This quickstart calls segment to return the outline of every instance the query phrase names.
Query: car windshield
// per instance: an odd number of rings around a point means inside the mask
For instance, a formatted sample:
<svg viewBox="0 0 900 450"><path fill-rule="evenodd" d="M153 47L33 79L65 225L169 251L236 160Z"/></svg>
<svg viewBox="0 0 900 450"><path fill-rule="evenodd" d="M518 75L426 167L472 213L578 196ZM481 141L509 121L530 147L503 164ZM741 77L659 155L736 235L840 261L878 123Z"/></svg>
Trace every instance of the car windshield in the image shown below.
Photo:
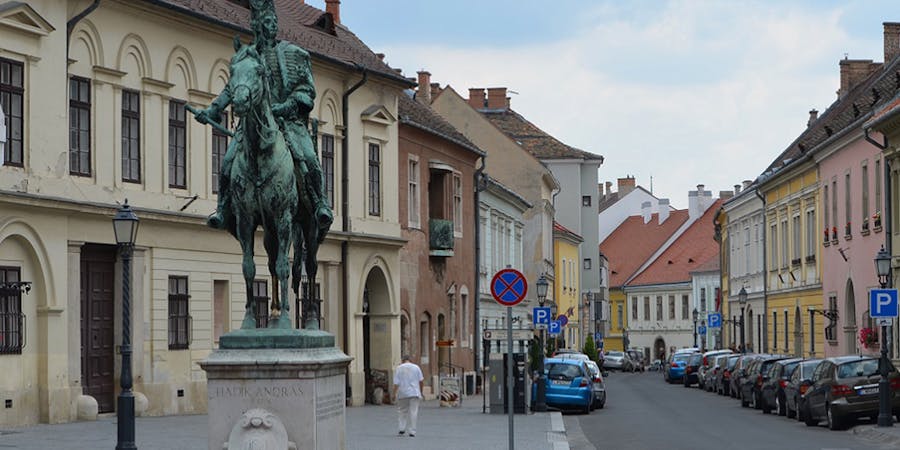
<svg viewBox="0 0 900 450"><path fill-rule="evenodd" d="M620 358L624 356L623 352L617 351L612 351L607 353L607 356L615 357Z"/></svg>
<svg viewBox="0 0 900 450"><path fill-rule="evenodd" d="M790 376L793 372L799 365L799 361L797 362L790 363L785 365L782 374L782 376Z"/></svg>
<svg viewBox="0 0 900 450"><path fill-rule="evenodd" d="M689 360L689 364L692 365L698 365L701 363L702 359L702 355L698 353L696 354L692 354Z"/></svg>
<svg viewBox="0 0 900 450"><path fill-rule="evenodd" d="M688 360L689 359L691 355L689 354L677 354L673 356L673 361L679 362L683 362Z"/></svg>
<svg viewBox="0 0 900 450"><path fill-rule="evenodd" d="M813 371L820 361L818 359L813 361L806 361L801 364L799 370L799 375L801 378L806 377L810 377Z"/></svg>
<svg viewBox="0 0 900 450"><path fill-rule="evenodd" d="M729 370L733 369L737 362L739 358L737 357L730 357L727 362L727 366L726 366Z"/></svg>
<svg viewBox="0 0 900 450"><path fill-rule="evenodd" d="M581 370L576 364L554 363L549 363L547 368L548 374L548 378L553 379L561 379L570 380L583 375Z"/></svg>
<svg viewBox="0 0 900 450"><path fill-rule="evenodd" d="M595 362L591 361L587 361L586 363L590 371L591 371L592 377L597 378L601 377L600 376L600 372L599 368Z"/></svg>
<svg viewBox="0 0 900 450"><path fill-rule="evenodd" d="M878 361L874 359L869 359L867 360L863 360L846 363L838 366L838 378L866 377L878 374Z"/></svg>

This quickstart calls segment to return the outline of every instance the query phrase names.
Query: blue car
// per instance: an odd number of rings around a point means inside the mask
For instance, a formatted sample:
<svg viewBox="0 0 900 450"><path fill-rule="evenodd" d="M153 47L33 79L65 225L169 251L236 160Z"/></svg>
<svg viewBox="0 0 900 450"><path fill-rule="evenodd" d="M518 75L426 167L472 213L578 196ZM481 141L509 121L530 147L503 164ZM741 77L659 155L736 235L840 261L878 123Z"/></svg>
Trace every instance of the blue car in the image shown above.
<svg viewBox="0 0 900 450"><path fill-rule="evenodd" d="M593 379L589 368L584 360L553 358L548 358L544 361L546 394L545 400L547 405L562 409L576 409L586 413L590 413L594 399L593 386ZM532 397L536 398L536 383L532 390Z"/></svg>
<svg viewBox="0 0 900 450"><path fill-rule="evenodd" d="M676 353L671 357L669 362L665 368L664 377L666 382L671 383L682 381L685 373L685 369L692 353L684 352L682 353Z"/></svg>

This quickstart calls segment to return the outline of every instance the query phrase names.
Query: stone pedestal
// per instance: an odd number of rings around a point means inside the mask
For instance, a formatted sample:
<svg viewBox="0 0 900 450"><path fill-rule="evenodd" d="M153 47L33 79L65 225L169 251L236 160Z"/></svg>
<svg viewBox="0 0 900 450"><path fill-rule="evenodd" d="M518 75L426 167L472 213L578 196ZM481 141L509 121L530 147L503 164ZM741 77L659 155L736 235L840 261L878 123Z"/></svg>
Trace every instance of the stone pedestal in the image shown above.
<svg viewBox="0 0 900 450"><path fill-rule="evenodd" d="M253 330L241 330L219 341L229 347L216 350L200 364L207 374L208 386L209 450L256 448L267 448L277 442L281 442L285 431L288 444L285 448L328 450L345 448L345 373L352 358L335 348L333 336L322 331L284 330L285 335L257 339Z"/></svg>

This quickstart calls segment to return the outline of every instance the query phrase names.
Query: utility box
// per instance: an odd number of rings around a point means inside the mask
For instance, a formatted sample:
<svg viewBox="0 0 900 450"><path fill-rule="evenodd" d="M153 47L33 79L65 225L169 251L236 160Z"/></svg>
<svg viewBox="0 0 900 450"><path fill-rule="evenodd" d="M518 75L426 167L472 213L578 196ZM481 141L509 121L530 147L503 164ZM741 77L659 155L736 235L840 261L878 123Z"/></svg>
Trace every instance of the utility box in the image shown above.
<svg viewBox="0 0 900 450"><path fill-rule="evenodd" d="M511 354L490 354L488 370L488 382L490 397L490 414L508 414L507 370L507 359ZM512 353L513 364L514 391L513 395L514 413L521 414L526 413L526 378L527 374L526 357L524 353Z"/></svg>

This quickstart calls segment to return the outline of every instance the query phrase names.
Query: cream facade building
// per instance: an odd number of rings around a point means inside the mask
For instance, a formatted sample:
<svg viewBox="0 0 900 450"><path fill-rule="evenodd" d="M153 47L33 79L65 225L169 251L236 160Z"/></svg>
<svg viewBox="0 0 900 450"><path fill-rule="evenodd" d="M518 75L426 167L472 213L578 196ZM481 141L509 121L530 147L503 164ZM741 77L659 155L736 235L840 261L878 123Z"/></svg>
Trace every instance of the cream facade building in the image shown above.
<svg viewBox="0 0 900 450"><path fill-rule="evenodd" d="M184 114L184 104L205 108L226 83L234 34L249 43L248 12L236 2L165 0L140 2L111 0L105 2L37 0L0 3L0 89L7 127L0 177L0 277L31 282L28 294L3 290L0 301L13 312L0 328L5 343L0 354L0 396L9 407L0 410L0 426L75 421L78 400L95 399L101 412L113 411L119 383L121 328L121 267L110 222L118 206L127 199L141 220L133 263L131 295L134 389L148 400L143 415L198 413L206 411L206 376L197 363L215 349L219 335L239 327L246 300L238 244L229 234L205 227L205 216L215 209L218 165L227 141ZM362 404L369 369L389 370L400 360L398 254L403 243L398 218L398 153L397 96L411 84L384 63L340 23L340 13L331 2L327 13L298 2L276 0L282 37L310 50L317 97L311 116L319 119L319 151L326 174L327 191L335 210L335 223L320 251L317 283L323 303L323 328L335 334L338 347L354 358L347 378L349 403ZM271 289L261 242L257 247L258 278L252 289L263 303ZM363 335L363 318L370 317L369 335Z"/></svg>

